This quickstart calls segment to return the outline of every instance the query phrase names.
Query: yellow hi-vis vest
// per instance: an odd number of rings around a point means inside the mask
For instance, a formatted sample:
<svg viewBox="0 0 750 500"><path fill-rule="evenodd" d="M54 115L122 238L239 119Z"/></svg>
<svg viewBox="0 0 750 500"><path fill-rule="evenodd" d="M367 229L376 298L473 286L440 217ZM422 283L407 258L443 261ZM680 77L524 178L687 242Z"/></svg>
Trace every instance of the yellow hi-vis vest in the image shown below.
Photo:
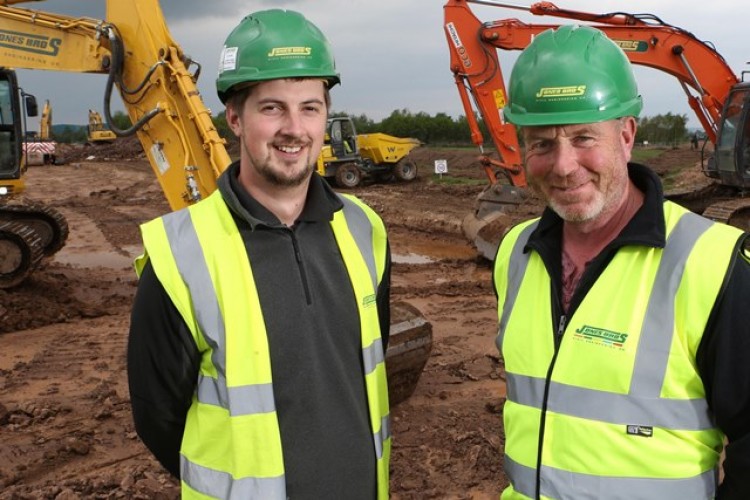
<svg viewBox="0 0 750 500"><path fill-rule="evenodd" d="M674 203L664 202L667 237L665 249L630 245L618 251L571 317L561 326L562 340L556 350L550 278L538 253L522 251L539 220L530 221L514 228L502 241L495 263L494 277L498 298L499 331L497 342L507 371L507 400L504 407L505 469L511 484L502 494L502 500L536 498L549 499L709 499L715 495L723 436L710 415L703 385L695 363L697 350L741 233L738 229L715 223L691 213Z"/></svg>
<svg viewBox="0 0 750 500"><path fill-rule="evenodd" d="M286 499L286 487L279 427L272 387L271 362L264 320L245 245L218 190L200 203L143 224L142 231L145 253L136 263L136 269L141 271L149 258L158 278L189 328L202 355L196 391L188 415L181 448L182 497L186 499ZM377 465L378 499L388 499L389 463L391 440L385 361L376 303L376 291L384 273L386 258L386 234L382 221L371 209L353 197L341 196L345 208L335 213L331 225L354 289L360 318L363 368Z"/></svg>

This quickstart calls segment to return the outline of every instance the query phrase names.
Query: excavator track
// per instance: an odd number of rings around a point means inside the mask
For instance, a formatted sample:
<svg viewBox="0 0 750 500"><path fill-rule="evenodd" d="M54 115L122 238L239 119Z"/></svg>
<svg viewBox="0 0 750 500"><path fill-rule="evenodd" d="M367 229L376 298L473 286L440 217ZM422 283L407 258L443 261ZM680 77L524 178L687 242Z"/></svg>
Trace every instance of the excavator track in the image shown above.
<svg viewBox="0 0 750 500"><path fill-rule="evenodd" d="M750 198L734 198L736 199L725 200L714 203L708 206L703 212L703 216L713 220L725 223L739 228L750 233Z"/></svg>
<svg viewBox="0 0 750 500"><path fill-rule="evenodd" d="M40 263L44 255L42 240L34 230L21 222L13 221L0 221L0 289L6 289L16 286L26 279Z"/></svg>
<svg viewBox="0 0 750 500"><path fill-rule="evenodd" d="M17 222L26 226L37 234L43 246L43 255L48 256L53 255L63 247L69 234L69 228L65 217L57 210L49 206L27 199L21 199L0 205L0 222Z"/></svg>

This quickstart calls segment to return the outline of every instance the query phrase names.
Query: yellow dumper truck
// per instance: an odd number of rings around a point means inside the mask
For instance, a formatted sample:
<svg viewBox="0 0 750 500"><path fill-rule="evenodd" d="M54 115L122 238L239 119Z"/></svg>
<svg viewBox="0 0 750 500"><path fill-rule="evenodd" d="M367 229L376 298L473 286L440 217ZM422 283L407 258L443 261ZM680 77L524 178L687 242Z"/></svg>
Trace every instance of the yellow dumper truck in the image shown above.
<svg viewBox="0 0 750 500"><path fill-rule="evenodd" d="M382 133L374 133L357 135L353 122L349 117L332 117L328 122L326 142L318 159L318 173L330 180L334 180L339 187L352 188L358 185L364 177L371 177L379 181L386 181L392 178L402 181L411 181L417 177L417 164L408 157L409 153L422 144L419 140L412 138L401 138Z"/></svg>

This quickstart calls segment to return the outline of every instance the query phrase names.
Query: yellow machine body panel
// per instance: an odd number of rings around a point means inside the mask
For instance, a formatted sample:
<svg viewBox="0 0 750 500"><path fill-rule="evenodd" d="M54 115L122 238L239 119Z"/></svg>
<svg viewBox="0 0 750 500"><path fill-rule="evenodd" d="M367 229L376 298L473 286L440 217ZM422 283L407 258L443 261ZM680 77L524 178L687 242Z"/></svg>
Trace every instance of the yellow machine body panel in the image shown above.
<svg viewBox="0 0 750 500"><path fill-rule="evenodd" d="M375 164L388 163L396 163L411 152L415 148L422 144L419 140L412 138L401 138L382 133L357 134L357 142L359 146L361 157L370 158Z"/></svg>

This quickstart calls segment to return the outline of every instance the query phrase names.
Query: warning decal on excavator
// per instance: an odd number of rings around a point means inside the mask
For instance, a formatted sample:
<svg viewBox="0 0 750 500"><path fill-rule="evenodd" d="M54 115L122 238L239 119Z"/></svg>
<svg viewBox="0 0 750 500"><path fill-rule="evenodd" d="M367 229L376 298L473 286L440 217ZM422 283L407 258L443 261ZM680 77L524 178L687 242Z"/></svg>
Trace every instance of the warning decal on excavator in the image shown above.
<svg viewBox="0 0 750 500"><path fill-rule="evenodd" d="M454 45L463 63L465 68L470 68L472 64L470 57L466 54L466 50L461 41L457 31L455 27L454 23L450 22L445 25L446 31L448 32L450 39Z"/></svg>
<svg viewBox="0 0 750 500"><path fill-rule="evenodd" d="M162 147L159 143L155 143L150 149L154 163L156 164L159 171L162 175L169 170L170 166L169 162L164 153Z"/></svg>
<svg viewBox="0 0 750 500"><path fill-rule="evenodd" d="M502 89L498 89L493 91L493 95L497 108L500 109L505 108L506 104L505 94Z"/></svg>

